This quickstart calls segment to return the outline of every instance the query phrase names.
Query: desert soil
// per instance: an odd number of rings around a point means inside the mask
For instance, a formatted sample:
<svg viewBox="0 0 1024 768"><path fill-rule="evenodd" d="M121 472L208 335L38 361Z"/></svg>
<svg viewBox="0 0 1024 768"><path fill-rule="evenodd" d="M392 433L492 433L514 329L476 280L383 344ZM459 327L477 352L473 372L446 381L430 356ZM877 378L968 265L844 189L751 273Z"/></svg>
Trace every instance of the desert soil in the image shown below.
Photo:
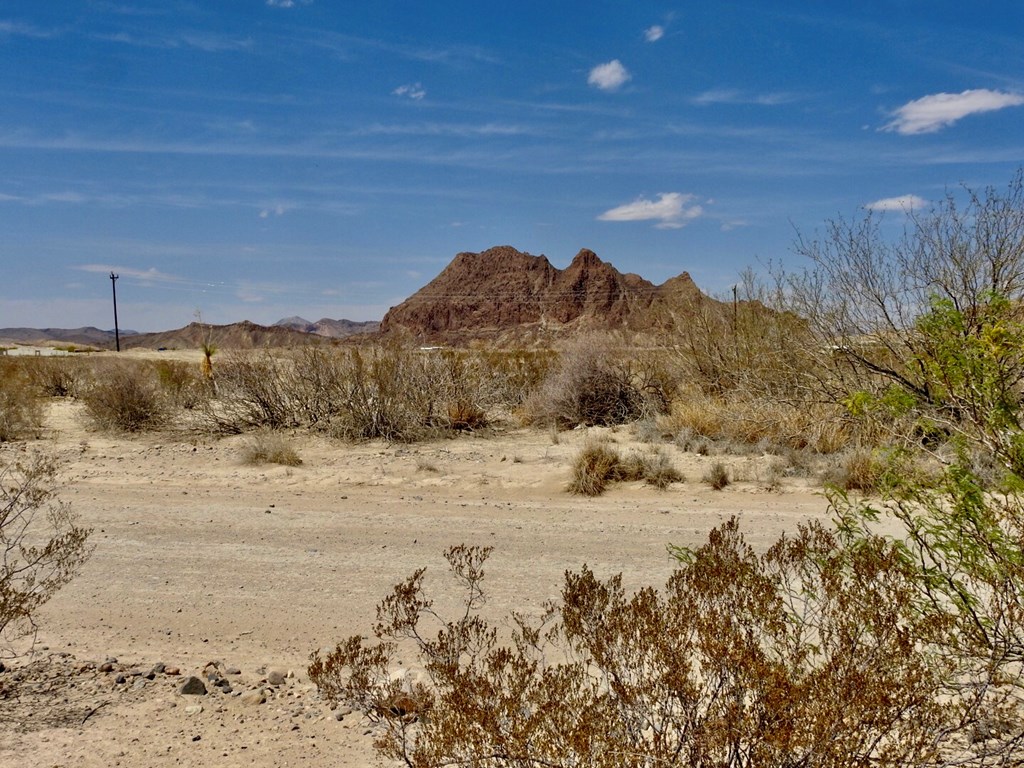
<svg viewBox="0 0 1024 768"><path fill-rule="evenodd" d="M289 437L304 463L300 467L249 466L240 459L247 437L209 438L169 434L122 439L88 429L76 402L53 404L45 437L32 443L0 446L2 462L23 450L55 452L62 463L62 496L94 531L95 551L79 576L42 609L37 651L0 675L0 766L377 766L369 725L357 712L338 717L317 695L305 672L310 652L371 628L376 603L397 582L422 565L440 607L453 606L456 595L447 575L443 551L458 542L494 546L487 568L488 614L499 620L511 610L539 612L542 602L558 597L564 571L588 564L600 577L622 572L629 587L664 583L674 567L666 544L700 544L711 528L736 514L754 547L762 548L800 521L826 514L826 503L813 483L787 478L778 490L764 490L767 457L702 457L665 447L688 480L662 492L639 483L621 484L597 499L566 494L570 462L589 432L550 433L515 429L418 445L344 444L305 435ZM744 479L719 492L699 481L713 460L722 460ZM178 693L184 679L207 672L228 682L230 693L212 685L203 697ZM630 429L604 430L623 450L636 443Z"/></svg>

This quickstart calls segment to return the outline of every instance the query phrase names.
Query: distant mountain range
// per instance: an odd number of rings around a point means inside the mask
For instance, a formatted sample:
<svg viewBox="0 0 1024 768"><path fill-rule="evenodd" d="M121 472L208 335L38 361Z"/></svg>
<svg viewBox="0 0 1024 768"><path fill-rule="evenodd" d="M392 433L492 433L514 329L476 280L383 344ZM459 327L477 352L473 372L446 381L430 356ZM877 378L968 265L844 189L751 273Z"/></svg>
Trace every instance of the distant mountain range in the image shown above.
<svg viewBox="0 0 1024 768"><path fill-rule="evenodd" d="M196 348L207 342L221 348L249 348L265 346L290 346L326 342L360 334L372 334L378 330L380 324L375 321L362 322L322 319L313 323L298 317L285 318L271 326L263 326L247 321L223 325L215 325L194 323L179 329L154 333L140 333L129 330L120 330L121 348L126 349L142 347L157 348ZM49 346L58 345L74 345L106 349L115 347L115 334L113 330L102 330L92 326L74 329L43 328L0 328L0 343Z"/></svg>
<svg viewBox="0 0 1024 768"><path fill-rule="evenodd" d="M705 320L730 318L736 307L704 295L685 271L657 286L637 274L623 273L588 249L581 250L566 269L555 268L544 255L535 256L503 245L478 253L460 252L437 277L399 305L390 309L380 323L324 319L312 322L300 317L287 317L268 327L246 321L220 326L194 323L180 329L158 333L121 332L121 348L198 348L206 342L221 348L284 347L399 334L426 344L459 345L477 340L543 344L587 330L613 331L622 330L650 334L671 333L690 326L699 315ZM94 328L67 329L0 328L0 342L28 344L72 344L112 349L115 334Z"/></svg>

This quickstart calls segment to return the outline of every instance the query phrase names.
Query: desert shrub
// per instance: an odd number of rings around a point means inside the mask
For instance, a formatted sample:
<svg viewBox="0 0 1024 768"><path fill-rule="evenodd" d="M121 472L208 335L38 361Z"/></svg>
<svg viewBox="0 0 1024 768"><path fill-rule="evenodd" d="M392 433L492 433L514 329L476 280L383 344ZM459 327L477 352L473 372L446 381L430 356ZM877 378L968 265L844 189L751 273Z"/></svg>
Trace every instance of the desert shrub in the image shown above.
<svg viewBox="0 0 1024 768"><path fill-rule="evenodd" d="M36 629L35 612L76 574L91 552L88 542L90 530L79 526L68 505L58 500L55 489L56 466L52 460L35 453L0 468L0 655L9 656L19 655L34 640Z"/></svg>
<svg viewBox="0 0 1024 768"><path fill-rule="evenodd" d="M593 337L585 337L576 341L563 352L557 365L530 399L526 407L534 422L555 424L562 429L581 425L612 425L626 423L657 412L661 405L660 397L652 398L640 388L630 367L608 341Z"/></svg>
<svg viewBox="0 0 1024 768"><path fill-rule="evenodd" d="M379 438L402 442L416 440L438 433L444 426L437 390L432 384L437 371L437 360L426 353L393 344L365 349L353 348L348 350L344 382L344 405L332 425L332 433L347 439L366 439Z"/></svg>
<svg viewBox="0 0 1024 768"><path fill-rule="evenodd" d="M299 422L292 385L294 380L288 361L273 355L268 351L233 351L219 364L215 380L217 396L207 404L206 414L210 424L220 431L237 432L257 428L277 429L298 426Z"/></svg>
<svg viewBox="0 0 1024 768"><path fill-rule="evenodd" d="M588 496L597 496L604 492L610 483L616 480L621 459L617 450L604 441L591 439L586 442L573 461L572 476L567 489L571 493Z"/></svg>
<svg viewBox="0 0 1024 768"><path fill-rule="evenodd" d="M0 443L21 439L35 434L42 427L43 411L39 396L24 366L12 361L4 360L0 365Z"/></svg>
<svg viewBox="0 0 1024 768"><path fill-rule="evenodd" d="M169 400L176 407L189 410L197 409L213 395L211 380L203 375L201 369L183 361L163 360L156 363L155 368L158 380Z"/></svg>
<svg viewBox="0 0 1024 768"><path fill-rule="evenodd" d="M550 372L558 356L551 350L508 349L484 348L476 351L476 357L479 362L481 380L480 387L480 402L487 406L500 406L514 410L526 403Z"/></svg>
<svg viewBox="0 0 1024 768"><path fill-rule="evenodd" d="M914 610L912 574L893 546L875 537L849 549L818 524L804 526L762 555L754 554L731 521L711 533L706 544L696 550L676 550L681 565L661 591L649 586L627 595L620 576L601 581L588 569L566 573L560 599L538 621L513 613L509 640L478 614L485 598L483 567L491 548L455 546L445 554L464 600L453 618L438 614L424 589L425 568L417 570L378 605L373 643L354 636L327 653L313 652L308 674L326 700L348 703L378 724L376 746L382 756L416 768L443 765L510 766L815 766L918 765L936 758L936 745L957 729L957 707L939 697L949 669L943 661L907 638L935 636L949 627ZM407 664L410 644L423 675L418 681L393 675L399 652Z"/></svg>
<svg viewBox="0 0 1024 768"><path fill-rule="evenodd" d="M169 407L151 366L126 363L116 363L96 370L95 379L81 396L87 415L95 426L103 430L134 432L161 428L167 424L169 417Z"/></svg>
<svg viewBox="0 0 1024 768"><path fill-rule="evenodd" d="M68 357L40 357L27 361L26 369L29 380L43 397L76 397L91 378L84 361Z"/></svg>
<svg viewBox="0 0 1024 768"><path fill-rule="evenodd" d="M302 461L297 452L285 438L278 433L264 432L251 437L242 449L242 459L244 463L256 465L271 463L287 466L301 466Z"/></svg>
<svg viewBox="0 0 1024 768"><path fill-rule="evenodd" d="M729 472L722 461L715 461L709 468L701 480L715 490L721 490L728 486L731 482Z"/></svg>

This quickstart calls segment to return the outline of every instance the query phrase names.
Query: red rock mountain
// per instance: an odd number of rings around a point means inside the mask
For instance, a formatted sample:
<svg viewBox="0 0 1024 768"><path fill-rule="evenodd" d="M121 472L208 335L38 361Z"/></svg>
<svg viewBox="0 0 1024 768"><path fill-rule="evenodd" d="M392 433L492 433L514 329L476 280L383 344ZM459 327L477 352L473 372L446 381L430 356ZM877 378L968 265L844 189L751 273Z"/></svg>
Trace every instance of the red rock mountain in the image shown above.
<svg viewBox="0 0 1024 768"><path fill-rule="evenodd" d="M380 323L384 334L402 329L423 340L449 342L483 338L561 335L584 329L616 329L647 330L674 323L680 315L691 314L698 303L720 304L701 293L686 272L658 286L635 274L623 274L589 250L582 249L564 271L553 266L546 257L522 253L509 246L498 246L479 253L461 252L436 278L400 305L392 308Z"/></svg>

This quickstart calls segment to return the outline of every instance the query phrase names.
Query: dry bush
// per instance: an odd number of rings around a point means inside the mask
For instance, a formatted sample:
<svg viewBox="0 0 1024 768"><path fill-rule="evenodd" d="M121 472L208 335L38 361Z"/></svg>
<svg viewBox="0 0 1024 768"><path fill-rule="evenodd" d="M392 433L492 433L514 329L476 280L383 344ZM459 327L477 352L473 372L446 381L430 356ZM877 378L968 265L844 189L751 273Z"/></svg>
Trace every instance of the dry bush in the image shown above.
<svg viewBox="0 0 1024 768"><path fill-rule="evenodd" d="M203 375L201 368L183 361L163 360L156 363L155 368L158 379L170 402L176 407L188 410L195 410L207 402L213 393L210 379Z"/></svg>
<svg viewBox="0 0 1024 768"><path fill-rule="evenodd" d="M550 373L558 357L552 350L537 350L519 349L505 350L490 348L482 348L474 352L480 371L480 402L487 406L500 406L514 411L526 402Z"/></svg>
<svg viewBox="0 0 1024 768"><path fill-rule="evenodd" d="M25 366L11 360L2 360L0 364L0 443L12 441L35 435L41 429L43 421L43 410L39 395L28 374Z"/></svg>
<svg viewBox="0 0 1024 768"><path fill-rule="evenodd" d="M895 547L875 537L848 549L818 523L804 526L762 555L754 554L732 521L711 532L707 543L696 551L677 550L681 565L661 591L649 586L627 595L620 576L601 581L589 569L567 573L560 598L539 621L512 614L508 640L477 613L484 602L484 565L491 548L456 546L445 554L465 601L454 617L440 615L424 591L424 569L419 569L378 605L374 643L354 636L324 655L313 652L308 674L326 700L348 703L378 724L376 746L382 756L416 768L445 765L502 766L790 766L939 765L937 747L962 735L956 704L941 697L950 668L926 646L913 641L941 635L949 626L915 611L913 575ZM407 663L410 643L423 674L419 682L393 675L398 652Z"/></svg>
<svg viewBox="0 0 1024 768"><path fill-rule="evenodd" d="M285 438L279 434L271 432L263 432L252 437L244 446L242 450L242 459L244 463L255 465L271 463L286 466L301 466L302 461L297 452Z"/></svg>
<svg viewBox="0 0 1024 768"><path fill-rule="evenodd" d="M573 461L572 476L567 489L570 493L588 496L596 496L601 494L607 489L608 485L616 480L619 466L621 460L618 452L605 441L591 439L587 441Z"/></svg>
<svg viewBox="0 0 1024 768"><path fill-rule="evenodd" d="M536 423L552 423L563 429L582 425L609 425L622 424L657 413L667 404L665 391L652 384L653 379L639 379L633 365L606 339L594 335L575 340L561 355L558 364L530 398L525 407L530 420Z"/></svg>
<svg viewBox="0 0 1024 768"><path fill-rule="evenodd" d="M234 433L256 428L278 429L299 426L293 386L294 380L289 362L265 350L261 351L236 351L228 353L218 367L214 380L217 396L207 404L206 415L209 423L219 431Z"/></svg>
<svg viewBox="0 0 1024 768"><path fill-rule="evenodd" d="M123 362L111 364L95 369L95 379L81 396L87 415L95 426L103 430L135 432L162 428L167 424L170 416L169 403L160 387L153 366Z"/></svg>
<svg viewBox="0 0 1024 768"><path fill-rule="evenodd" d="M76 574L91 552L88 542L90 530L79 526L68 505L58 500L54 490L56 468L53 460L37 455L30 455L13 464L0 468L0 656L19 656L34 640L36 631L35 612Z"/></svg>
<svg viewBox="0 0 1024 768"><path fill-rule="evenodd" d="M356 348L349 350L345 361L344 404L331 426L333 434L348 439L369 439L378 438L402 442L414 441L438 434L445 426L434 381L438 371L438 360L427 353L394 344L364 349Z"/></svg>
<svg viewBox="0 0 1024 768"><path fill-rule="evenodd" d="M729 472L725 465L720 461L715 461L701 479L705 483L715 490L721 490L728 486L731 482Z"/></svg>
<svg viewBox="0 0 1024 768"><path fill-rule="evenodd" d="M30 380L43 397L77 397L81 391L91 380L90 370L88 361L72 357L39 357L26 361L26 370Z"/></svg>

